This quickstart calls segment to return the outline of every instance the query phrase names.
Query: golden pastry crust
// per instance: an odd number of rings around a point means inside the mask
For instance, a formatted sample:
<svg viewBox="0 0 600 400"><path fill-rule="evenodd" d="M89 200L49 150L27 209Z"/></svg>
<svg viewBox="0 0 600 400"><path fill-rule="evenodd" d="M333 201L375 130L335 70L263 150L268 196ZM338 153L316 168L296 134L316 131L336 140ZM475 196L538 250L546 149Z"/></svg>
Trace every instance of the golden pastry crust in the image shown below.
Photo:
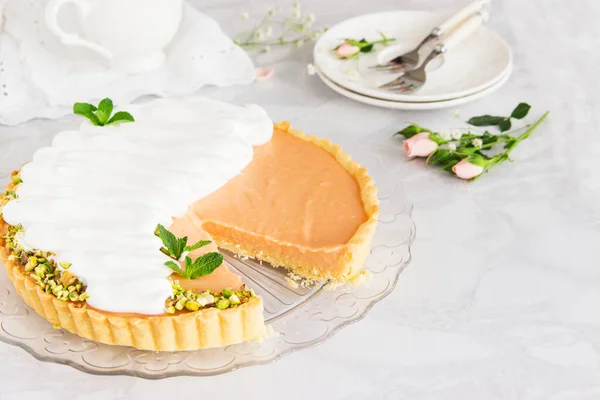
<svg viewBox="0 0 600 400"><path fill-rule="evenodd" d="M9 254L4 239L0 238L0 259L5 266L8 276L18 293L30 307L50 322L80 336L107 344L131 346L141 349L159 351L180 351L223 346L261 338L265 333L262 299L257 297L238 307L222 310L211 308L171 315L167 314L155 316L129 316L95 310L70 301L64 302L43 290L24 272L23 267L8 259ZM364 209L367 219L348 242L337 265L328 265L326 269L319 269L302 264L294 257L284 257L265 254L258 249L245 247L243 243L230 243L223 237L213 237L219 246L238 254L260 259L275 265L283 265L294 273L306 278L318 280L328 279L338 282L347 282L358 274L368 254L372 237L376 227L379 210L376 187L365 169L329 141L292 129L288 121L275 124L276 128L308 142L312 143L331 154L354 178L359 186ZM6 232L8 225L0 216L0 232ZM6 189L14 189L12 182ZM307 249L295 249L301 252Z"/></svg>
<svg viewBox="0 0 600 400"><path fill-rule="evenodd" d="M139 349L159 351L180 351L223 346L261 338L264 333L263 307L261 297L256 297L240 306L223 310L209 308L174 315L142 316L125 316L84 307L74 302L58 300L56 296L42 290L14 261L8 260L8 252L5 247L5 243L1 243L0 258L5 266L7 274L17 292L29 306L48 321L82 337L113 345L133 346ZM6 230L6 223L2 221L1 231Z"/></svg>
<svg viewBox="0 0 600 400"><path fill-rule="evenodd" d="M283 266L301 277L313 280L323 280L327 279L344 284L352 279L359 273L370 250L371 241L374 234L380 209L377 194L377 190L372 179L368 174L367 169L363 167L342 150L340 146L332 144L329 140L307 134L303 131L292 129L290 123L285 121L275 124L275 129L286 132L302 140L312 143L332 155L335 159L356 181L359 187L362 201L367 220L359 226L358 230L344 247L342 255L336 265L329 264L321 268L308 264L302 263L303 254L316 250L304 248L288 243L278 243L285 248L285 255L269 254L264 253L262 249L246 245L229 237L213 233L211 229L207 229L219 247L224 248L237 254L265 261L276 266ZM235 232L235 227L223 227L232 237L237 233L253 235L252 233L239 231Z"/></svg>

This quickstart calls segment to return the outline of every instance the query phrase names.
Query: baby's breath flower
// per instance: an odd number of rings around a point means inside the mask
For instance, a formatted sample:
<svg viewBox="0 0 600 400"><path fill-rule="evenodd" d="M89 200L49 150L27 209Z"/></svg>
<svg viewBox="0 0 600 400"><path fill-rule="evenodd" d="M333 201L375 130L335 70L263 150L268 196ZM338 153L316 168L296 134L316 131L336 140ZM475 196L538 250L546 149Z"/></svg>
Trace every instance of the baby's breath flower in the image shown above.
<svg viewBox="0 0 600 400"><path fill-rule="evenodd" d="M310 76L315 75L317 71L316 67L312 63L308 63L306 67L307 67L307 71Z"/></svg>
<svg viewBox="0 0 600 400"><path fill-rule="evenodd" d="M249 14L246 12L242 12L241 14L241 18L244 20L248 20L249 18Z"/></svg>
<svg viewBox="0 0 600 400"><path fill-rule="evenodd" d="M295 43L296 47L300 48L301 47L304 45L304 42L301 38L299 41L298 39Z"/></svg>
<svg viewBox="0 0 600 400"><path fill-rule="evenodd" d="M437 134L440 139L447 141L453 138L450 132L448 131L442 131Z"/></svg>
<svg viewBox="0 0 600 400"><path fill-rule="evenodd" d="M458 109L454 109L452 112L454 117L459 118L460 116L460 111Z"/></svg>
<svg viewBox="0 0 600 400"><path fill-rule="evenodd" d="M275 9L269 9L267 13L270 16L274 16L276 12Z"/></svg>
<svg viewBox="0 0 600 400"><path fill-rule="evenodd" d="M472 144L473 146L478 148L482 146L483 145L483 141L481 139L477 138L476 138L472 140Z"/></svg>
<svg viewBox="0 0 600 400"><path fill-rule="evenodd" d="M299 1L295 1L293 4L293 6L295 9L299 9L300 5L300 2Z"/></svg>
<svg viewBox="0 0 600 400"><path fill-rule="evenodd" d="M271 50L270 46L268 45L264 46L264 47L262 51L265 53L269 53Z"/></svg>
<svg viewBox="0 0 600 400"><path fill-rule="evenodd" d="M264 35L262 31L258 30L257 30L254 35L256 40L258 41L262 41L264 39Z"/></svg>
<svg viewBox="0 0 600 400"><path fill-rule="evenodd" d="M452 152L456 151L457 145L456 147L456 143L452 142L448 142L450 143L447 143L447 147L450 152Z"/></svg>
<svg viewBox="0 0 600 400"><path fill-rule="evenodd" d="M452 139L458 140L459 139L462 137L462 132L461 134L460 130L455 130L451 132L451 135Z"/></svg>
<svg viewBox="0 0 600 400"><path fill-rule="evenodd" d="M273 30L274 29L270 26L267 26L264 30L264 36L268 38L268 37L272 36Z"/></svg>
<svg viewBox="0 0 600 400"><path fill-rule="evenodd" d="M309 13L311 14L308 14L306 18L307 22L311 23L315 21L316 18L314 13Z"/></svg>
<svg viewBox="0 0 600 400"><path fill-rule="evenodd" d="M300 19L302 16L302 14L299 8L295 8L293 12L293 16L297 19Z"/></svg>

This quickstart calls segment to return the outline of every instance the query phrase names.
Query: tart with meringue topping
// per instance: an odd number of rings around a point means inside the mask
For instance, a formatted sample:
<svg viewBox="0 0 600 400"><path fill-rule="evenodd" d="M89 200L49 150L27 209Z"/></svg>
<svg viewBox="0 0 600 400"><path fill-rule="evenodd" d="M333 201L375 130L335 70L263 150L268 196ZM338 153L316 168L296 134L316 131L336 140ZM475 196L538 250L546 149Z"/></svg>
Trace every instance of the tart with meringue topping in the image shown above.
<svg viewBox="0 0 600 400"><path fill-rule="evenodd" d="M188 350L227 345L261 338L265 332L262 301L223 260L218 248L280 266L303 278L344 283L358 275L369 250L379 211L376 189L366 170L328 141L291 129L289 122L274 124L259 106L240 107L203 98L158 99L145 104L126 107L136 121L98 127L86 122L78 130L59 132L50 146L36 151L32 161L16 172L0 201L0 255L10 279L19 295L46 320L80 336L105 343L161 351Z"/></svg>

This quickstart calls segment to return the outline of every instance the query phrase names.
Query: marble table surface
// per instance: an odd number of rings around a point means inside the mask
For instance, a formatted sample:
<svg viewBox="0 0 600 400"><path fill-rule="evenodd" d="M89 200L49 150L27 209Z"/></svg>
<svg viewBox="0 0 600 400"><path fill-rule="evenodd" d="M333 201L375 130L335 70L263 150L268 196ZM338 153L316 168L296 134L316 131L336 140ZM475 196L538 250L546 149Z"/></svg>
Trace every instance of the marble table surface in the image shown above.
<svg viewBox="0 0 600 400"><path fill-rule="evenodd" d="M40 362L19 348L0 343L0 399L102 399L159 398L298 399L600 399L600 199L600 141L597 135L600 116L599 52L600 34L596 19L600 12L600 3L588 1L540 0L493 0L490 25L508 40L515 54L515 71L507 84L495 94L459 109L464 117L484 113L508 113L520 100L532 103L531 119L550 109L551 114L547 122L513 153L514 163L506 163L472 185L423 167L419 162L405 163L397 143L401 182L414 209L417 237L412 249L413 261L401 276L395 291L372 309L365 319L344 329L321 345L295 353L271 364L209 378L185 377L151 381L128 377L92 376L66 366ZM264 106L275 120L286 119L308 131L355 140L367 140L382 146L391 146L390 134L411 120L433 128L457 127L451 111L405 112L380 109L355 103L330 91L315 76L307 76L305 66L311 59L311 48L307 47L256 57L257 65L276 66L273 79L245 87L203 91L207 95L238 102L255 102ZM0 127L0 184L40 146L49 143L55 131L76 125L73 117L55 121L36 121L12 128ZM377 10L406 9L452 10L465 2L456 0L408 0L330 1L306 0L302 7L317 14L317 24L332 24L347 17ZM241 10L260 16L273 5L288 6L287 1L198 0L192 3L219 21L230 35L239 30Z"/></svg>

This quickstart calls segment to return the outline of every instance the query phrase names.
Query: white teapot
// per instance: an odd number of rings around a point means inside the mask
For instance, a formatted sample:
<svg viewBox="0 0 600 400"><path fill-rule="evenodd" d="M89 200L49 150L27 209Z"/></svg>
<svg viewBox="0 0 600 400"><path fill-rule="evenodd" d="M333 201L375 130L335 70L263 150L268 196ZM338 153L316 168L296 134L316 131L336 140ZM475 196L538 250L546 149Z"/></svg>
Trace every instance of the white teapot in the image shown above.
<svg viewBox="0 0 600 400"><path fill-rule="evenodd" d="M50 0L45 10L45 20L50 31L59 37L63 44L71 46L82 46L90 49L109 61L112 68L130 73L143 72L159 68L165 64L164 48L176 35L182 18L183 0ZM73 4L77 9L82 34L65 32L59 24L59 14L62 7L68 3Z"/></svg>

